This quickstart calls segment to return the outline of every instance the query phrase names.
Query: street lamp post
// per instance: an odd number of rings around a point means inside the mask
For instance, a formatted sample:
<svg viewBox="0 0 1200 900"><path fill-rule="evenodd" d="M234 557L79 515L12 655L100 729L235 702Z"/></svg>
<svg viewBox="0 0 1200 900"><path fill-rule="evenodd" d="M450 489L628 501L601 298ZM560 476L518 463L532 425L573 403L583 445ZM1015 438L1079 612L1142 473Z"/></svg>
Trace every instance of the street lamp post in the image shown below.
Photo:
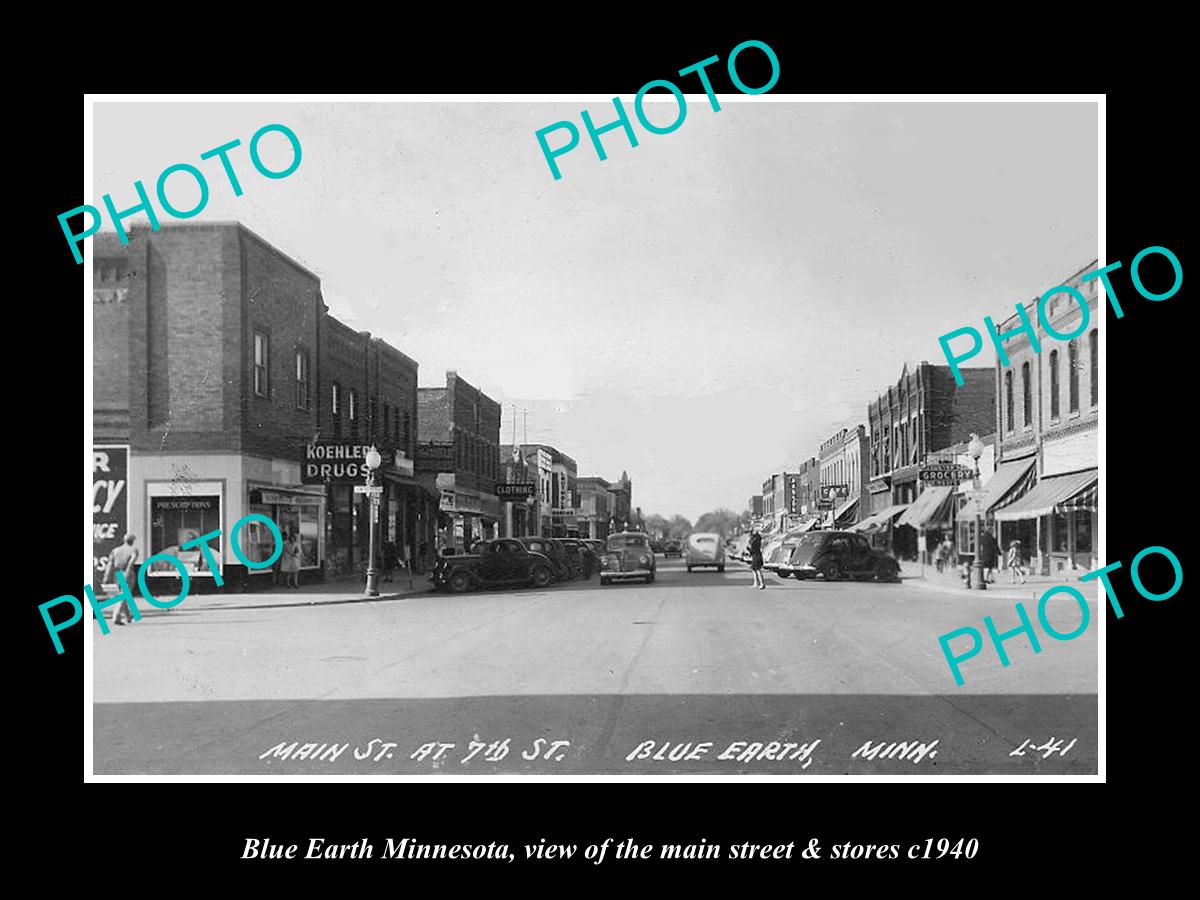
<svg viewBox="0 0 1200 900"><path fill-rule="evenodd" d="M381 456L373 444L366 455L368 497L370 504L369 539L369 552L366 579L365 596L378 596L378 572L375 566L376 548L376 521L378 517L378 495L375 491L376 484L375 480L376 472L381 463Z"/></svg>
<svg viewBox="0 0 1200 900"><path fill-rule="evenodd" d="M977 434L972 434L967 450L974 461L975 471L973 480L975 515L975 552L974 561L971 567L968 588L978 590L986 590L987 586L984 576L984 567L982 561L982 530L981 501L982 491L980 477L979 460L985 447Z"/></svg>

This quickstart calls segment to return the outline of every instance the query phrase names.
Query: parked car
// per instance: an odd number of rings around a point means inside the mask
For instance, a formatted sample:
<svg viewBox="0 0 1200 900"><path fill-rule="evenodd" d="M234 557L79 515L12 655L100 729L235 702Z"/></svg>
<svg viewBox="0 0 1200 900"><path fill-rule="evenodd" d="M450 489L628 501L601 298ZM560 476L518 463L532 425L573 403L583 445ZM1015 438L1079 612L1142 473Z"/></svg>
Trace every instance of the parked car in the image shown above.
<svg viewBox="0 0 1200 900"><path fill-rule="evenodd" d="M683 545L680 540L672 539L665 542L663 553L664 557L682 557L683 553Z"/></svg>
<svg viewBox="0 0 1200 900"><path fill-rule="evenodd" d="M734 538L732 551L728 555L732 558L744 562L748 562L748 548L749 534L745 533Z"/></svg>
<svg viewBox="0 0 1200 900"><path fill-rule="evenodd" d="M596 557L596 565L598 570L599 565L599 561L606 551L606 544L604 540L596 539L582 539L582 542L592 549Z"/></svg>
<svg viewBox="0 0 1200 900"><path fill-rule="evenodd" d="M780 574L784 571L798 579L821 578L831 581L846 579L886 581L896 582L900 581L900 567L898 562L887 554L872 547L861 534L842 531L817 531L804 534L794 548L787 563L780 567Z"/></svg>
<svg viewBox="0 0 1200 900"><path fill-rule="evenodd" d="M551 562L554 581L567 581L573 577L573 571L567 560L564 549L555 539L538 537L524 537L517 539L531 552L538 553L548 558Z"/></svg>
<svg viewBox="0 0 1200 900"><path fill-rule="evenodd" d="M599 567L599 558L591 547L581 539L575 538L556 539L564 548L569 563L573 568L578 567L579 577L588 580Z"/></svg>
<svg viewBox="0 0 1200 900"><path fill-rule="evenodd" d="M650 544L653 553L660 554L664 553L664 541L651 539Z"/></svg>
<svg viewBox="0 0 1200 900"><path fill-rule="evenodd" d="M715 567L720 572L725 571L725 552L721 535L716 533L692 533L687 540L687 556L686 561L688 573L699 567Z"/></svg>
<svg viewBox="0 0 1200 900"><path fill-rule="evenodd" d="M790 559L792 552L806 532L802 531L793 531L775 539L771 542L769 551L764 548L764 568L784 578L789 577L791 573L786 566Z"/></svg>
<svg viewBox="0 0 1200 900"><path fill-rule="evenodd" d="M601 558L600 581L601 585L607 585L616 580L639 578L651 584L656 578L656 559L650 547L650 538L643 532L620 532L609 536L606 543L606 552Z"/></svg>
<svg viewBox="0 0 1200 900"><path fill-rule="evenodd" d="M473 548L477 553L438 557L432 576L435 588L459 593L472 589L519 585L523 586L544 587L554 581L552 561L543 554L531 551L520 541L511 538L476 543Z"/></svg>

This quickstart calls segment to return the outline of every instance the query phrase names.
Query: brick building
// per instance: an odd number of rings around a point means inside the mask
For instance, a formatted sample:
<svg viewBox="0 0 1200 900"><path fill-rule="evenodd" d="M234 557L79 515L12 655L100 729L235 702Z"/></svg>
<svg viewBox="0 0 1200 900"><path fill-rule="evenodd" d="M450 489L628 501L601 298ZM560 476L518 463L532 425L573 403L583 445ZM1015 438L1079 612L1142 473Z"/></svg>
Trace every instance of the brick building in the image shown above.
<svg viewBox="0 0 1200 900"><path fill-rule="evenodd" d="M1025 332L1003 342L1010 365L1004 366L997 354L993 377L998 399L993 424L998 440L998 473L1018 474L1010 491L989 496L988 514L994 517L1001 546L1018 538L1035 571L1051 574L1080 568L1093 569L1098 562L1098 447L1099 385L1098 278L1083 282L1082 276L1097 269L1096 260L1061 282L1077 290L1086 299L1088 322L1083 325L1081 305L1067 293L1057 294L1046 303L1046 317L1055 333L1079 335L1069 340L1058 340L1041 326L1037 296L1024 305L1041 350L1037 353ZM1022 324L1015 313L997 328L1002 334Z"/></svg>
<svg viewBox="0 0 1200 900"><path fill-rule="evenodd" d="M383 459L376 478L383 491L377 505L377 552L398 563L410 563L415 571L425 571L431 563L438 495L421 487L415 477L418 363L391 345L367 332L354 331L325 311L322 327L319 357L318 433L306 448L305 482L325 487L327 507L325 538L328 570L337 573L362 571L367 561L371 504L367 497L353 488L366 482L365 453L374 445Z"/></svg>
<svg viewBox="0 0 1200 900"><path fill-rule="evenodd" d="M971 433L988 434L994 429L996 389L994 372L987 368L961 368L964 385L957 386L950 367L922 362L914 366L904 365L899 380L868 406L871 469L867 488L871 498L871 515L857 523L856 529L880 537L897 557L916 559L918 552L918 532L922 526L910 520L897 528L893 520L917 500L923 485L918 479L919 468L932 454L969 439ZM923 503L921 511L928 522L945 515L942 508L926 510Z"/></svg>
<svg viewBox="0 0 1200 900"><path fill-rule="evenodd" d="M820 467L819 479L822 486L846 485L848 495L843 499L835 498L833 508L825 515L826 523L832 527L845 528L866 517L870 508L870 495L867 490L870 461L869 445L864 426L860 424L852 428L844 428L821 443L819 451Z"/></svg>
<svg viewBox="0 0 1200 900"><path fill-rule="evenodd" d="M437 538L442 547L465 551L477 540L495 538L501 505L494 489L500 475L499 442L501 410L499 404L450 370L446 375L446 387L418 388L418 438L416 467L419 479L429 488L439 491L440 505Z"/></svg>
<svg viewBox="0 0 1200 900"><path fill-rule="evenodd" d="M595 476L579 477L576 482L579 498L578 529L580 537L603 539L607 538L610 532L610 520L612 516L612 484L605 479Z"/></svg>
<svg viewBox="0 0 1200 900"><path fill-rule="evenodd" d="M240 589L248 578L271 580L271 571L250 571L236 559L225 539L236 522L249 513L263 513L301 538L303 577L321 574L324 561L324 491L301 483L305 446L318 431L315 363L324 309L318 276L237 223L166 224L157 232L135 225L125 247L111 234L97 234L93 246L95 306L93 420L97 443L128 444L128 524L145 556L161 553L176 555L188 569L194 591L215 585L200 549L179 550L181 544L219 528L223 537L210 543L224 583ZM274 540L265 526L253 522L243 529L238 540L249 560L262 560L274 553ZM166 592L178 577L174 565L157 564L148 573Z"/></svg>

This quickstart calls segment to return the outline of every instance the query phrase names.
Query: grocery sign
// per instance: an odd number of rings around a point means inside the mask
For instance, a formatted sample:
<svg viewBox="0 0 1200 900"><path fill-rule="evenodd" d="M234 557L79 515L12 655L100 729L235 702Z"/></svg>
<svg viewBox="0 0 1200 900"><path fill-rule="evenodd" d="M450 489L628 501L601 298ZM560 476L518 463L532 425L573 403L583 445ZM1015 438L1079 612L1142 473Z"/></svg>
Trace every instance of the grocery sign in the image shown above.
<svg viewBox="0 0 1200 900"><path fill-rule="evenodd" d="M975 477L975 473L970 467L952 463L930 463L921 467L918 474L919 479L928 485L955 486L962 482L971 480Z"/></svg>

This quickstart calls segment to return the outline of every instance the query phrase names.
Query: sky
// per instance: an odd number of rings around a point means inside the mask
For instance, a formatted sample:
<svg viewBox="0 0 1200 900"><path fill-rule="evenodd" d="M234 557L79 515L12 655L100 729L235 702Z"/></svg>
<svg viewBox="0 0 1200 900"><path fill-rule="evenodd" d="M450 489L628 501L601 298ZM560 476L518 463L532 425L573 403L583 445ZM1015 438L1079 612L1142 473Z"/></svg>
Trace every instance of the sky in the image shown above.
<svg viewBox="0 0 1200 900"><path fill-rule="evenodd" d="M598 126L616 117L608 98L541 102L95 103L93 138L93 206L108 192L119 210L136 204L135 179L151 192L160 172L173 163L190 162L206 174L211 197L194 222L238 220L320 277L331 314L390 342L418 362L421 386L442 385L451 368L504 405L501 441L517 440L552 444L577 460L580 474L614 478L628 470L642 511L691 518L722 505L740 511L771 473L793 469L839 429L865 422L867 404L898 378L905 361L944 363L937 336L992 315L997 320L1097 258L1097 115L1095 103L820 103L720 96L721 111L689 94L686 119L673 134L651 135L633 117L637 148L618 129L602 136L608 159L598 160L579 117L586 107ZM279 122L294 130L302 147L301 165L285 179L264 179L251 166L246 147L258 127ZM582 142L557 160L564 177L553 179L534 132L563 119L576 123ZM236 138L243 144L229 154L245 193L235 198L217 160L200 161L200 154ZM260 144L265 165L282 170L291 158L286 139L271 133ZM199 197L187 175L173 175L167 196L184 210ZM663 107L647 102L650 120L666 125L676 112L669 96Z"/></svg>

